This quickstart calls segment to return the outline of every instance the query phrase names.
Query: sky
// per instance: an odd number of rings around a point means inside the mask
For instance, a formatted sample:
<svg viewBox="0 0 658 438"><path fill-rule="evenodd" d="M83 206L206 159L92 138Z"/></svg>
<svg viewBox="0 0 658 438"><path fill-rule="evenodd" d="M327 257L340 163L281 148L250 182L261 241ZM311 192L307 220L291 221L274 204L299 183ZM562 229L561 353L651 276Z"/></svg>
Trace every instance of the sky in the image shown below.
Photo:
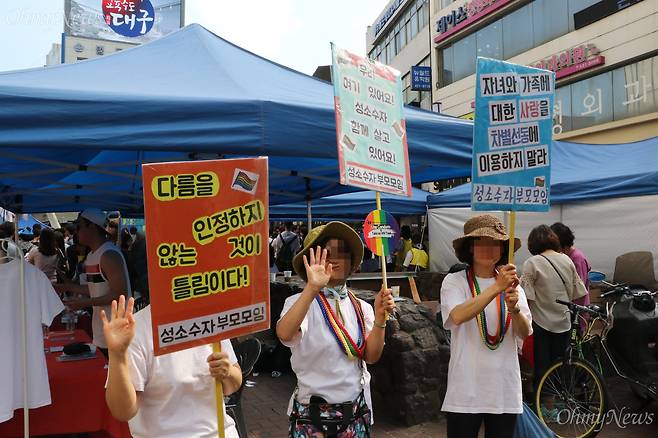
<svg viewBox="0 0 658 438"><path fill-rule="evenodd" d="M365 54L365 36L367 26L373 23L386 5L389 0L253 0L249 1L219 0L187 0L185 24L198 23L222 37L259 55L311 75L318 65L331 64L330 42L359 54ZM0 71L23 69L43 66L53 43L60 42L63 29L63 10L64 0L22 0L18 2L8 2L0 14Z"/></svg>

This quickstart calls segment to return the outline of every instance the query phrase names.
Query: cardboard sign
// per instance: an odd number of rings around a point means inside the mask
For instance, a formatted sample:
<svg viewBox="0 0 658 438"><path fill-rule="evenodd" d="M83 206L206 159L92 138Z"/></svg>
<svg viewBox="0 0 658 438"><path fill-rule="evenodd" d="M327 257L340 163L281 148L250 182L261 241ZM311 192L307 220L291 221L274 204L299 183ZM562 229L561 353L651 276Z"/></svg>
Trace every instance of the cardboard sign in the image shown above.
<svg viewBox="0 0 658 438"><path fill-rule="evenodd" d="M337 139L341 184L400 195L411 196L411 186L407 142L406 124L403 114L402 88L400 74L397 70L385 65L337 48L332 43L332 55L333 59L332 72L334 86Z"/></svg>
<svg viewBox="0 0 658 438"><path fill-rule="evenodd" d="M491 211L550 211L550 154L552 139L552 126L555 74L551 72L501 61L478 57L477 65L475 123L473 143L472 178L472 210Z"/></svg>
<svg viewBox="0 0 658 438"><path fill-rule="evenodd" d="M364 240L368 248L377 256L386 256L390 254L397 248L399 241L400 229L398 224L394 217L389 213L383 210L373 210L367 217L363 226Z"/></svg>
<svg viewBox="0 0 658 438"><path fill-rule="evenodd" d="M268 173L267 158L147 164L142 167L147 241L148 264L153 336L155 354L159 355L263 330L269 328L268 195Z"/></svg>

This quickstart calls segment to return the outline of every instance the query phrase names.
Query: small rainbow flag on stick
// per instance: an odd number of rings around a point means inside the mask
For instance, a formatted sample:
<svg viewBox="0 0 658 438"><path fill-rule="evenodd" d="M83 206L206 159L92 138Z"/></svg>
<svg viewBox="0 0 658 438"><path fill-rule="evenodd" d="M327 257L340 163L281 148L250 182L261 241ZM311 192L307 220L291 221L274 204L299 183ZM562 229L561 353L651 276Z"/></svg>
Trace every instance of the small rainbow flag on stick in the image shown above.
<svg viewBox="0 0 658 438"><path fill-rule="evenodd" d="M365 220L363 228L364 240L368 248L377 256L386 256L390 254L396 249L400 232L399 225L393 216L389 213L383 210L372 210Z"/></svg>

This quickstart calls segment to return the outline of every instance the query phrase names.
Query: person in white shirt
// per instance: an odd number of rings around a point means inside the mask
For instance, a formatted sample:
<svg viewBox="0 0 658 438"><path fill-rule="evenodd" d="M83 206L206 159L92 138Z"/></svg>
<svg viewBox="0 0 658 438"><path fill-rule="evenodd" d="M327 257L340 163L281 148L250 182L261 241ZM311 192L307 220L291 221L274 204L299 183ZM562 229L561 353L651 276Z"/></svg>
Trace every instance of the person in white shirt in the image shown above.
<svg viewBox="0 0 658 438"><path fill-rule="evenodd" d="M78 294L88 296L68 301L65 305L72 310L77 310L93 306L92 326L93 336L93 342L103 353L107 358L107 347L103 333L100 311L110 312L110 305L113 300L117 300L120 295L132 296L127 266L121 251L109 240L109 236L105 229L107 221L106 214L99 209L89 208L81 213L76 221L79 243L92 249L84 263L86 284L78 284L66 278L63 284L55 284L56 290L61 293L68 291Z"/></svg>
<svg viewBox="0 0 658 438"><path fill-rule="evenodd" d="M326 436L369 438L372 419L372 408L369 385L370 377L365 363L377 363L383 351L387 312L394 311L395 304L390 290L381 290L375 300L375 310L367 303L356 298L346 287L346 279L360 266L363 255L363 244L356 232L342 222L332 222L312 229L305 239L303 248L293 261L294 270L307 282L302 292L287 299L277 325L277 334L282 343L292 349L291 364L298 381L297 388L291 398L288 412L290 416L289 436L296 438Z"/></svg>
<svg viewBox="0 0 658 438"><path fill-rule="evenodd" d="M221 352L214 353L209 344L154 357L150 305L133 315L134 298L129 298L127 305L123 294L118 301L112 301L110 321L102 310L101 317L109 352L109 368L106 389L106 402L113 416L120 421L128 421L132 438L185 438L189 437L204 438L216 438L218 434L217 410L215 391L215 379L221 381L224 395L229 395L238 390L242 383L242 375L230 340L221 341ZM224 438L239 438L233 419L224 412Z"/></svg>
<svg viewBox="0 0 658 438"><path fill-rule="evenodd" d="M34 265L46 274L51 283L56 283L57 277L58 252L56 242L56 237L54 231L49 228L44 228L40 233L40 238L38 246L33 247L25 257L28 262Z"/></svg>
<svg viewBox="0 0 658 438"><path fill-rule="evenodd" d="M444 279L441 290L441 311L444 327L451 331L450 357L447 389L442 408L447 414L447 438L476 438L484 421L485 437L513 438L517 415L523 412L521 379L517 351L517 340L523 340L532 333L531 314L514 265L507 264L509 237L503 224L495 216L484 214L470 219L464 225L464 235L454 240L453 244L458 260L469 265L466 270L449 274ZM515 252L520 246L520 240L515 238L514 247Z"/></svg>

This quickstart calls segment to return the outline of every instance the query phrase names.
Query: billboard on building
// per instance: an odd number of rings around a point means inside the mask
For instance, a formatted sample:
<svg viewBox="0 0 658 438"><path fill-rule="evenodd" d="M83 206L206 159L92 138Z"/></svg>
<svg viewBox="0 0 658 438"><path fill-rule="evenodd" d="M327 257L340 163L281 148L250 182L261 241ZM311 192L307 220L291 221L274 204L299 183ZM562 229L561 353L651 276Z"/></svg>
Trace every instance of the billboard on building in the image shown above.
<svg viewBox="0 0 658 438"><path fill-rule="evenodd" d="M145 43L162 37L182 27L184 18L184 0L65 0L65 35L131 43Z"/></svg>

